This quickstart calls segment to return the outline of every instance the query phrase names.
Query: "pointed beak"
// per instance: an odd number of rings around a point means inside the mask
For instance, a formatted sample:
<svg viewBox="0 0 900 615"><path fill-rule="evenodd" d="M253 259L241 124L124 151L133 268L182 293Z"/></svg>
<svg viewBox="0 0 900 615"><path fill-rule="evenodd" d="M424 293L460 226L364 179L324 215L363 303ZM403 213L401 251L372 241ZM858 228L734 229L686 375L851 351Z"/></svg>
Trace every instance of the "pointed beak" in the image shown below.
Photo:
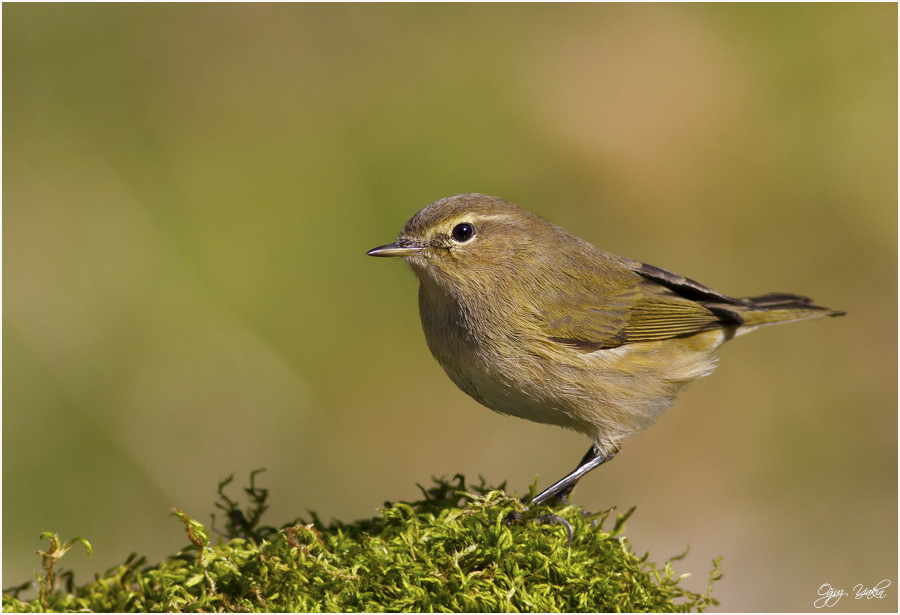
<svg viewBox="0 0 900 615"><path fill-rule="evenodd" d="M424 246L409 240L398 240L397 242L377 247L370 250L365 254L370 256L383 257L403 257L415 254L424 250Z"/></svg>

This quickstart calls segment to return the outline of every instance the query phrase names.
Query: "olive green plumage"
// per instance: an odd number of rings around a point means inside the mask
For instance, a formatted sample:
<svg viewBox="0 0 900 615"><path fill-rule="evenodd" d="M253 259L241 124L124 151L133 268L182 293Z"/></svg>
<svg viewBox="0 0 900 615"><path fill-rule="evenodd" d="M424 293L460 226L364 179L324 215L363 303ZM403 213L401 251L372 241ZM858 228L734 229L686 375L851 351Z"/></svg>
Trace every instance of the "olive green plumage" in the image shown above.
<svg viewBox="0 0 900 615"><path fill-rule="evenodd" d="M501 199L479 194L463 194L439 200L418 212L404 227L396 243L373 249L370 256L403 256L420 280L419 301L423 328L431 352L460 389L497 412L573 429L589 436L602 454L613 454L623 438L650 425L684 385L713 371L722 343L762 325L843 314L817 305L799 295L777 293L741 299L729 297L680 275L604 252L535 214Z"/></svg>

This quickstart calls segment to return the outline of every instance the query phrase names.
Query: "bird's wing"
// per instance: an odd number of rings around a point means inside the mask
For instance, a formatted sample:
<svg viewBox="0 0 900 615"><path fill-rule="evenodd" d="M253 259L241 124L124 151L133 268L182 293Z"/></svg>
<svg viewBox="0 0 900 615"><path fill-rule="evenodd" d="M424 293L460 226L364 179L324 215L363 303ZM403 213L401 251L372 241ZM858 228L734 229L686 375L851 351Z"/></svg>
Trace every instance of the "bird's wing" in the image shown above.
<svg viewBox="0 0 900 615"><path fill-rule="evenodd" d="M544 297L543 325L552 341L569 345L587 352L631 343L669 339L727 326L738 326L744 322L738 312L755 306L747 301L729 297L691 280L662 269L621 258L621 267L599 273L576 294L560 292Z"/></svg>

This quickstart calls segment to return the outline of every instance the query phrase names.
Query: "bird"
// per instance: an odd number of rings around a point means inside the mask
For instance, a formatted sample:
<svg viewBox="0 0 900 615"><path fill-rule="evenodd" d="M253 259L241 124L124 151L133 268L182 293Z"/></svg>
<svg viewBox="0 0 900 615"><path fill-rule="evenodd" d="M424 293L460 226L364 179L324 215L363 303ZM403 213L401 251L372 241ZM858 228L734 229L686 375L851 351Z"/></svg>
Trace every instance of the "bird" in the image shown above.
<svg viewBox="0 0 900 615"><path fill-rule="evenodd" d="M649 427L671 404L682 387L714 371L722 344L762 326L846 314L816 305L804 295L777 292L737 299L667 270L605 252L534 213L498 197L471 192L441 199L424 207L407 222L395 242L368 250L370 256L403 258L419 280L419 311L425 338L432 355L459 388L486 407L501 414L566 428L587 436L592 443L576 469L531 499L530 506L565 502L578 480L617 455L624 439Z"/></svg>

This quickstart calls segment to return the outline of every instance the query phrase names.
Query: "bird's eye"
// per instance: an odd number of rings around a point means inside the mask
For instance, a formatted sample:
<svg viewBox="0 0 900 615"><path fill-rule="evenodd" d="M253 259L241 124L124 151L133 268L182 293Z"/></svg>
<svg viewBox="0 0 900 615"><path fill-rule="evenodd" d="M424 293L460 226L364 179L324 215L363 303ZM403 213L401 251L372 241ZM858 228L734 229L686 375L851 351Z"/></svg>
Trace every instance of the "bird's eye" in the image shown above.
<svg viewBox="0 0 900 615"><path fill-rule="evenodd" d="M467 242L473 238L475 234L475 229L473 225L469 223L460 223L453 228L451 234L454 240L461 243Z"/></svg>

